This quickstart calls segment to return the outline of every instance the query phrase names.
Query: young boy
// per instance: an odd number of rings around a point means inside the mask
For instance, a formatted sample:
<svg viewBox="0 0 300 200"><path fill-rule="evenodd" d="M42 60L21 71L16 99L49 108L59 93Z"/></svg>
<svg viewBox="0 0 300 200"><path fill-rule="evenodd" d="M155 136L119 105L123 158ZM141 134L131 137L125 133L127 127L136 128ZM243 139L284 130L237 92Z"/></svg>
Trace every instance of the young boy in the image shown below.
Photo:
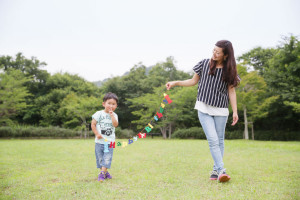
<svg viewBox="0 0 300 200"><path fill-rule="evenodd" d="M95 151L97 168L99 168L100 172L98 176L98 181L102 182L106 179L111 179L112 177L106 169L110 169L112 160L113 152L113 148L109 148L111 142L115 142L115 129L118 125L118 116L114 112L117 107L118 101L118 97L113 93L109 92L104 96L102 104L105 110L98 111L92 115L92 119L91 128L95 135Z"/></svg>

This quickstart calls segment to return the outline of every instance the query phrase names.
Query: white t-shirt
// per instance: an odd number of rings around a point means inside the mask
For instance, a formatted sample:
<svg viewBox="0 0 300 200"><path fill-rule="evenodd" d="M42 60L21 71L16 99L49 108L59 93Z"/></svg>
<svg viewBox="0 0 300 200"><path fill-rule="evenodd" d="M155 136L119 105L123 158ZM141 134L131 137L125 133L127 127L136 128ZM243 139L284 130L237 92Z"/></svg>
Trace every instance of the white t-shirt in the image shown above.
<svg viewBox="0 0 300 200"><path fill-rule="evenodd" d="M104 144L105 143L105 139L107 139L108 143L116 141L115 140L115 127L113 126L111 117L109 113L107 113L103 110L99 111L98 111L92 115L92 119L94 119L97 121L96 128L97 130L101 135L104 139L97 139L99 138L95 137L95 142L100 144ZM113 113L113 114L117 121L118 121L118 117L116 113Z"/></svg>
<svg viewBox="0 0 300 200"><path fill-rule="evenodd" d="M227 116L229 115L229 111L228 108L221 108L208 105L200 101L196 101L195 108L196 109L203 113L205 113L212 116Z"/></svg>

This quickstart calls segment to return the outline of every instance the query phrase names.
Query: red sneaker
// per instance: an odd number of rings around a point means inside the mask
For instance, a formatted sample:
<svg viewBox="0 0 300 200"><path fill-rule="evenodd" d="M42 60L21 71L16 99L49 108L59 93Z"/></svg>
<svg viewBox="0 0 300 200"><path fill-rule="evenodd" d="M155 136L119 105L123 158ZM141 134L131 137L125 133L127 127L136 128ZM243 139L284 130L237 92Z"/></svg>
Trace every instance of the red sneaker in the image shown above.
<svg viewBox="0 0 300 200"><path fill-rule="evenodd" d="M225 169L224 169L220 171L218 177L219 182L226 182L230 180L230 177L227 173L226 175Z"/></svg>

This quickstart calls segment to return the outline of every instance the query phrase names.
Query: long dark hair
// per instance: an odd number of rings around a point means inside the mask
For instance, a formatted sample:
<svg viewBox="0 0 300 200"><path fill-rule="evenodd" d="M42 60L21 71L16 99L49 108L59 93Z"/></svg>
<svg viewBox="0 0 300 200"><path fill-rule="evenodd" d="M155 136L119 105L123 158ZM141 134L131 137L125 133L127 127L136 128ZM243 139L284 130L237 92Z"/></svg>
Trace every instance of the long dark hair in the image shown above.
<svg viewBox="0 0 300 200"><path fill-rule="evenodd" d="M222 49L224 56L227 56L225 60L224 58L223 65L222 80L226 82L229 85L233 85L231 86L235 87L239 84L239 80L237 76L237 70L233 47L231 42L227 40L220 40L214 45ZM212 75L214 75L215 74L217 62L212 59L210 61L210 70L209 74Z"/></svg>

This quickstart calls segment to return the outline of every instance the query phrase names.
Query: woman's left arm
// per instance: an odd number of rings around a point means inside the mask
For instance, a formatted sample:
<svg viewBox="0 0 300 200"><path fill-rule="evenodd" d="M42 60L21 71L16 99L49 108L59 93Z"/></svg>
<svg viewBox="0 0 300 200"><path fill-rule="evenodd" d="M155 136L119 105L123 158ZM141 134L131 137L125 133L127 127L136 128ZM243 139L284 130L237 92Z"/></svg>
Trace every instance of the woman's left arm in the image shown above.
<svg viewBox="0 0 300 200"><path fill-rule="evenodd" d="M231 125L234 126L238 121L237 105L236 94L235 89L236 88L232 86L228 86L228 90L230 102L233 112L233 121Z"/></svg>

